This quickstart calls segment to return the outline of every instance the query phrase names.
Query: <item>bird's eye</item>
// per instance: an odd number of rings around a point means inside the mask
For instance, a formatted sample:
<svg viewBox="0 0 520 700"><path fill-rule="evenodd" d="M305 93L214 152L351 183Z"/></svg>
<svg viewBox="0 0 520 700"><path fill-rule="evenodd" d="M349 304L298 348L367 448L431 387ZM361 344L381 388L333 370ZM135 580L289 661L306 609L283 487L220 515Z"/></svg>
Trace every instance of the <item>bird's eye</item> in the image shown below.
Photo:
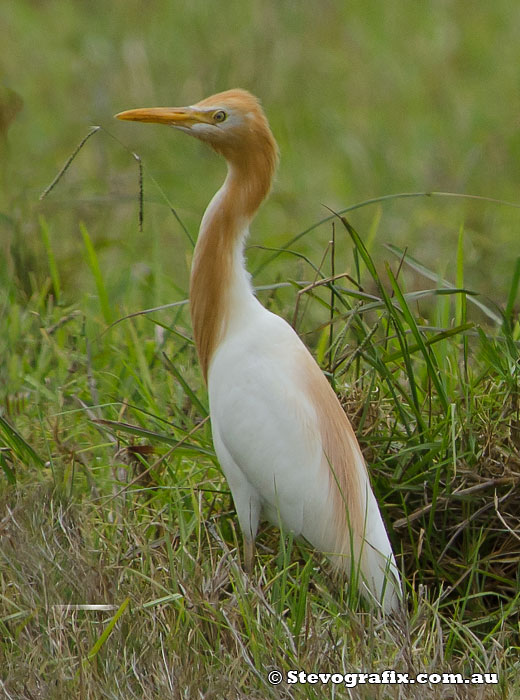
<svg viewBox="0 0 520 700"><path fill-rule="evenodd" d="M213 119L215 123L220 123L224 122L227 117L227 115L225 111L221 110L217 110L213 115Z"/></svg>

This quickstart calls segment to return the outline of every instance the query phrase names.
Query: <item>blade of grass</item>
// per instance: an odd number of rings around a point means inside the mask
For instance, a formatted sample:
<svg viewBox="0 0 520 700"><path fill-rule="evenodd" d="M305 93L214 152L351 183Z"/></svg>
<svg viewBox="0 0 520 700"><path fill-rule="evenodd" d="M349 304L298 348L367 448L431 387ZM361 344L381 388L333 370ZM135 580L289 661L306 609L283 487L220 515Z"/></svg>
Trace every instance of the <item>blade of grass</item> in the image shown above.
<svg viewBox="0 0 520 700"><path fill-rule="evenodd" d="M512 280L506 304L505 313L506 317L512 325L513 317L513 312L520 285L520 257L517 257L514 268Z"/></svg>
<svg viewBox="0 0 520 700"><path fill-rule="evenodd" d="M202 416L205 417L208 415L208 409L202 403L186 381L177 367L171 361L167 355L163 353L164 360L168 368L174 375L179 382L187 396L189 397L192 402L198 409Z"/></svg>
<svg viewBox="0 0 520 700"><path fill-rule="evenodd" d="M429 347L441 341L458 334L463 334L468 330L474 328L475 324L469 322L450 329L439 332L432 338L423 340L425 346ZM402 351L401 350L383 355L382 361L386 363L398 360L402 355ZM413 353L420 349L419 344L408 345L409 353Z"/></svg>
<svg viewBox="0 0 520 700"><path fill-rule="evenodd" d="M423 356L428 369L428 375L433 382L436 388L444 409L447 411L449 402L445 392L445 389L439 377L439 372L433 355L430 353L418 328L414 317L409 308L397 281L388 263L386 263L386 269L396 297L410 329Z"/></svg>
<svg viewBox="0 0 520 700"><path fill-rule="evenodd" d="M0 438L3 438L5 444L10 447L18 459L25 463L31 463L42 469L45 465L43 460L18 432L0 415Z"/></svg>
<svg viewBox="0 0 520 700"><path fill-rule="evenodd" d="M459 231L457 251L456 280L456 286L460 288L464 288L464 228L462 224ZM467 298L465 294L461 294L456 296L455 309L455 325L465 324L467 317ZM468 339L465 334L462 339L463 345L463 356L464 378L466 388L468 385Z"/></svg>
<svg viewBox="0 0 520 700"><path fill-rule="evenodd" d="M106 419L97 419L92 421L93 423L103 425L128 434L148 439L175 446L179 443L179 440L169 435L142 428L138 426L118 421L114 421ZM199 446L184 443L179 447L179 451L186 451L191 453L196 452L213 457L215 456L214 452Z"/></svg>
<svg viewBox="0 0 520 700"><path fill-rule="evenodd" d="M56 301L59 305L61 294L61 286L59 273L50 238L49 230L47 222L44 216L40 214L39 219L40 229L47 256L47 259Z"/></svg>
<svg viewBox="0 0 520 700"><path fill-rule="evenodd" d="M107 324L111 324L113 319L110 305L106 288L95 249L87 229L84 223L80 221L80 227L87 255L87 261L93 275L97 291L101 309L104 319Z"/></svg>
<svg viewBox="0 0 520 700"><path fill-rule="evenodd" d="M87 656L87 661L92 661L99 652L102 647L108 639L115 625L126 609L130 602L130 598L128 596L123 602L99 638L91 648Z"/></svg>
<svg viewBox="0 0 520 700"><path fill-rule="evenodd" d="M456 285L459 289L464 287L464 229L462 224L459 231L457 250L456 275ZM466 300L465 296L461 294L456 297L455 304L455 324L459 325L465 322L466 318Z"/></svg>
<svg viewBox="0 0 520 700"><path fill-rule="evenodd" d="M13 469L9 466L5 457L3 453L2 455L2 450L0 450L0 466L4 473L8 482L12 485L16 484L16 474ZM4 449L6 448L1 448Z"/></svg>

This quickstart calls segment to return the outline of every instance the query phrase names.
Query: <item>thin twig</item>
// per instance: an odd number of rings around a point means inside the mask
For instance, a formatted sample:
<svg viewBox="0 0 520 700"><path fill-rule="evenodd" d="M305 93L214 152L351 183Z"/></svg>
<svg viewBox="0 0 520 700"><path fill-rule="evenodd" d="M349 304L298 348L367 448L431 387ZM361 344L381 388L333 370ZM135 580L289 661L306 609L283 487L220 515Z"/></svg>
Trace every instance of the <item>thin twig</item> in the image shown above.
<svg viewBox="0 0 520 700"><path fill-rule="evenodd" d="M296 325L299 307L300 297L305 293L310 290L324 281L323 279L318 281L318 277L321 273L321 270L325 261L330 246L330 242L325 250L320 263L317 269L314 281L307 287L298 291L294 312L292 322L292 326L296 331ZM302 317L305 315L306 307L303 312Z"/></svg>
<svg viewBox="0 0 520 700"><path fill-rule="evenodd" d="M518 540L520 541L520 537L506 522L504 518L500 512L498 508L499 502L495 491L494 498L495 511L499 519L510 534Z"/></svg>
<svg viewBox="0 0 520 700"><path fill-rule="evenodd" d="M447 497L439 497L434 505L438 506L447 503L453 499L460 499L472 494L489 488L507 484L515 484L519 481L513 477L502 477L495 479L491 479L464 489L454 492ZM398 520L393 523L393 528L397 530L416 520L430 512L434 504L429 503L413 512L407 516Z"/></svg>
<svg viewBox="0 0 520 700"><path fill-rule="evenodd" d="M471 516L467 518L459 525L438 557L436 562L440 562L444 557L455 540L467 526L483 513L493 507L495 505L495 498L494 501L485 503L482 507L476 510ZM512 489L498 500L498 504L499 504L506 500L512 494Z"/></svg>

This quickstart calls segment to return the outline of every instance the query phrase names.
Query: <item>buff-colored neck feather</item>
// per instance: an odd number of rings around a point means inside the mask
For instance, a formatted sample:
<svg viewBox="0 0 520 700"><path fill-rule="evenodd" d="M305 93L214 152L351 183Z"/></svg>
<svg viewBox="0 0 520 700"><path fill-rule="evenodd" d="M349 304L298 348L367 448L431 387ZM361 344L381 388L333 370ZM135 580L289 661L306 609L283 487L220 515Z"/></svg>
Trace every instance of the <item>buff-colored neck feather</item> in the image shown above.
<svg viewBox="0 0 520 700"><path fill-rule="evenodd" d="M194 337L204 377L207 379L209 365L214 352L225 332L230 315L233 285L241 285L243 293L246 277L242 255L242 247L249 223L263 200L269 192L277 159L276 145L266 122L249 134L248 143L242 144L240 150L235 150L232 144L218 149L228 160L228 174L224 183L211 202L203 218L195 251L190 280L190 304ZM246 287L246 294L252 295L250 288Z"/></svg>

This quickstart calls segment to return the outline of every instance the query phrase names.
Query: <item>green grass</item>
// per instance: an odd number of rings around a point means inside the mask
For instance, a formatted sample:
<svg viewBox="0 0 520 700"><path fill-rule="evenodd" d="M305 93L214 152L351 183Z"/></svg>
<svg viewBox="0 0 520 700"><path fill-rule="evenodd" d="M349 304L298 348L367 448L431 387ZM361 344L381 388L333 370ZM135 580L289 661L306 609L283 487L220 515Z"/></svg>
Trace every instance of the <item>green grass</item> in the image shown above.
<svg viewBox="0 0 520 700"><path fill-rule="evenodd" d="M400 15L396 5L326 3L326 10L283 3L230 2L225 9L159 3L144 21L141 3L81 4L58 1L5 3L0 10L5 83L25 101L7 132L0 118L0 493L0 687L7 698L197 698L445 697L440 686L354 689L267 684L269 669L339 672L396 670L410 672L499 673L498 688L450 688L451 697L513 698L519 695L519 594L520 364L518 208L487 199L517 201L519 141L513 94L520 51L510 3L475 3L470 14L450 4L413 5ZM332 576L326 563L304 544L267 527L260 534L255 575L247 580L240 567L240 535L232 501L212 448L206 393L194 351L186 301L188 272L200 214L222 177L223 167L213 155L168 130L112 123L111 114L133 106L184 103L237 84L261 94L283 154L274 193L255 224L248 259L261 302L293 323L322 366L354 423L405 582L408 617L387 625ZM0 117L13 113L13 93L0 91ZM139 222L141 174L144 191L144 220ZM109 606L100 610L71 609L84 603ZM459 199L440 191L481 196ZM58 182L52 179L75 153Z"/></svg>

